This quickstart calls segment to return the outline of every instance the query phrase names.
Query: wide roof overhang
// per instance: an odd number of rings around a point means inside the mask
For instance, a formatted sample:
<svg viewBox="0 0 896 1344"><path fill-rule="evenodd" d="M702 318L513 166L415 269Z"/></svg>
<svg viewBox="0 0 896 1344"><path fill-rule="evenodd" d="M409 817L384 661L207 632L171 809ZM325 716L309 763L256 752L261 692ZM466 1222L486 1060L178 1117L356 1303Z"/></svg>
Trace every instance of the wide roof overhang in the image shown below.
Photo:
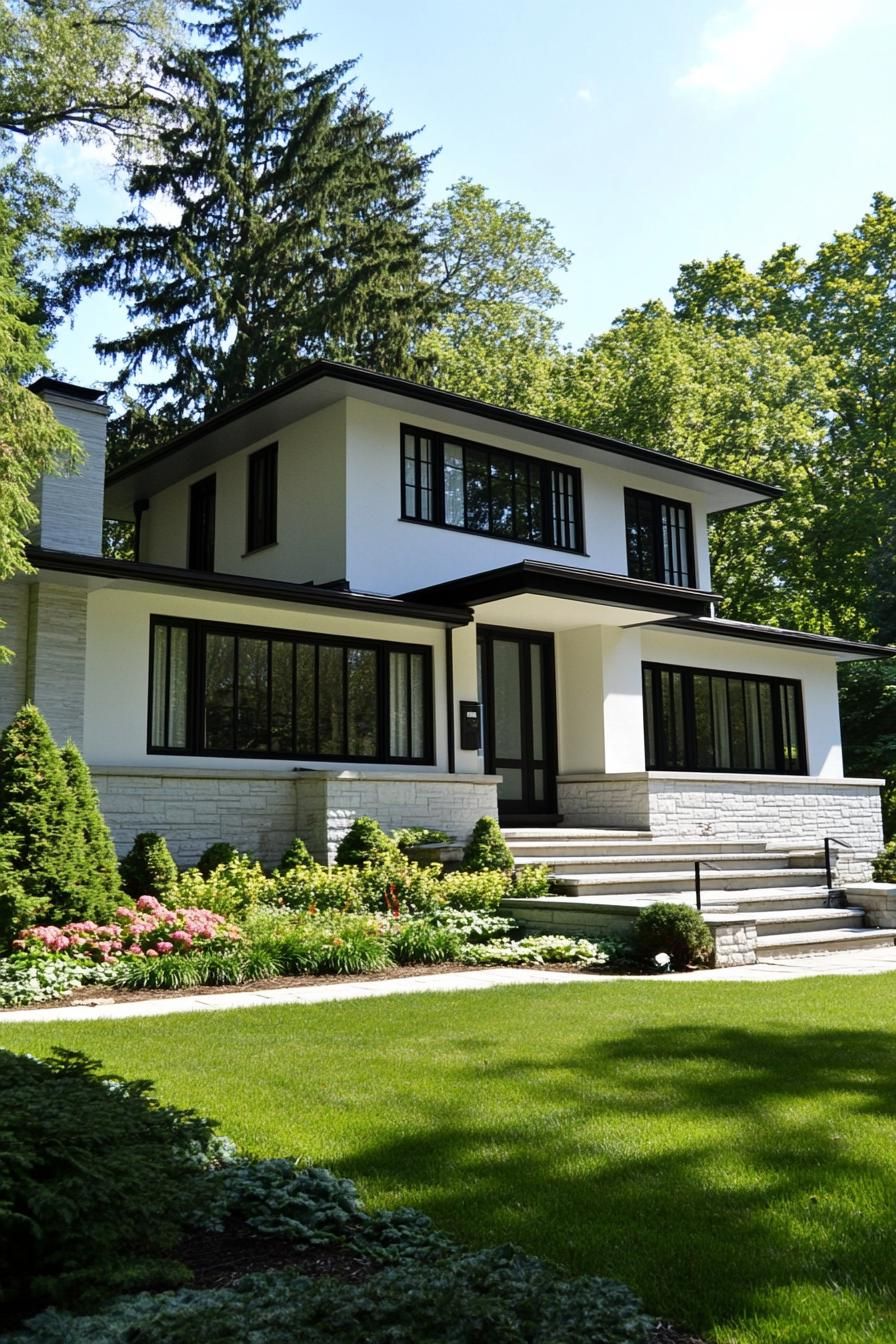
<svg viewBox="0 0 896 1344"><path fill-rule="evenodd" d="M834 637L776 627L770 627L712 617L681 617L661 622L664 630L718 639L757 642L780 648L790 648L832 656L838 661L874 660L896 656L896 647L867 642L847 640Z"/></svg>
<svg viewBox="0 0 896 1344"><path fill-rule="evenodd" d="M350 396L393 409L412 422L434 414L440 423L455 427L458 433L487 438L498 434L533 452L549 449L617 469L628 470L666 490L686 489L705 495L709 512L733 509L777 498L782 492L778 487L606 436L367 370L328 361L317 361L289 378L212 417L164 445L108 473L105 506L107 517L132 518L134 501L148 497L252 444L278 435L285 427Z"/></svg>
<svg viewBox="0 0 896 1344"><path fill-rule="evenodd" d="M622 575L526 560L505 567L485 571L403 594L406 600L474 608L478 621L507 627L552 631L594 625L622 627L655 622L659 618L708 615L717 594L630 578Z"/></svg>
<svg viewBox="0 0 896 1344"><path fill-rule="evenodd" d="M324 608L330 614L358 615L436 624L445 627L468 625L473 618L470 610L408 599L360 593L308 583L291 583L215 572L209 573L175 567L50 550L33 546L27 548L26 555L38 576L50 573L65 581L90 588L124 586L143 591L155 591L160 587L194 595L207 595L250 600L266 607L285 606L309 610Z"/></svg>

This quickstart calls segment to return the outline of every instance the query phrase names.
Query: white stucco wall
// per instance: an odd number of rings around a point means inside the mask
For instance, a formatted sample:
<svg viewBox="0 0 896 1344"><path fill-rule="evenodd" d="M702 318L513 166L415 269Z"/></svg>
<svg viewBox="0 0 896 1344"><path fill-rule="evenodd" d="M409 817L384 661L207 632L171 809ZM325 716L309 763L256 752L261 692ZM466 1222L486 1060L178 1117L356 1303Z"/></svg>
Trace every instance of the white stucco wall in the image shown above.
<svg viewBox="0 0 896 1344"><path fill-rule="evenodd" d="M472 440L581 468L586 554L580 555L401 520L401 424L406 422L421 428L456 436L457 428L424 411L409 418L389 408L350 398L346 402L349 445L347 483L348 578L354 588L396 594L468 574L513 564L528 558L560 565L627 574L623 489L630 487L670 495L692 504L698 572L696 586L709 587L705 502L698 491L677 488L669 491L634 471L615 470L589 461L587 451L563 453L550 446L535 450L501 434L467 435Z"/></svg>
<svg viewBox="0 0 896 1344"><path fill-rule="evenodd" d="M173 757L146 752L149 675L149 631L151 614L369 639L430 646L433 650L435 765L431 768L445 770L447 761L447 728L445 711L446 660L443 630L437 627L356 614L344 617L324 611L298 609L273 602L257 603L182 595L177 590L141 591L109 588L91 592L88 610L84 751L90 765L156 765L226 770L252 768L247 758ZM302 761L266 762L268 766L289 773ZM338 763L309 762L309 766L333 769Z"/></svg>
<svg viewBox="0 0 896 1344"><path fill-rule="evenodd" d="M180 567L187 564L189 495L192 483L216 475L215 569L220 572L287 581L325 583L346 578L345 533L345 402L339 402L290 426L276 436L263 438L152 497L141 524L141 560ZM277 544L246 555L247 458L273 440L278 443L278 483Z"/></svg>

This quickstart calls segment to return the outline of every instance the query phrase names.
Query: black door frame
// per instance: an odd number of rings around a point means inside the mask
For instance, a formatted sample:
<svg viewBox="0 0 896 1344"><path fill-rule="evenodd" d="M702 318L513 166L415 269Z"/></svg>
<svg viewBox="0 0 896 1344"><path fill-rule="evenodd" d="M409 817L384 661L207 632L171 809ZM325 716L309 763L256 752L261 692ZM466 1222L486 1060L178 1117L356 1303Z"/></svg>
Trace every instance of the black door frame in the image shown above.
<svg viewBox="0 0 896 1344"><path fill-rule="evenodd" d="M502 819L555 816L557 779L557 726L554 633L519 628L477 625L477 639L482 661L482 690L485 715L484 751L486 773L502 774L502 765L495 752L494 679L492 645L496 639L529 646L536 645L542 649L542 711L543 757L536 766L532 730L533 711L530 657L521 658L522 738L522 754L520 760L504 759L504 768L521 768L523 778L523 797L518 804L509 805L499 798L499 813ZM534 799L534 772L536 768L544 770L544 799Z"/></svg>

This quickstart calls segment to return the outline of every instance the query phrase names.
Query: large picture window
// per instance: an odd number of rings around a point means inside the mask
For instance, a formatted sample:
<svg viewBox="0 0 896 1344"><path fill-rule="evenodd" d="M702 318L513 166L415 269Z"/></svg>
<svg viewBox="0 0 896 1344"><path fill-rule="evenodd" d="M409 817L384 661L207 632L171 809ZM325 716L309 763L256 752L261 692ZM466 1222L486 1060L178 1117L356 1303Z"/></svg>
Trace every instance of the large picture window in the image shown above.
<svg viewBox="0 0 896 1344"><path fill-rule="evenodd" d="M432 763L432 651L427 647L348 639L153 617L151 635L149 751L185 754L360 761Z"/></svg>
<svg viewBox="0 0 896 1344"><path fill-rule="evenodd" d="M691 509L689 504L626 488L624 493L626 537L629 576L684 587L692 587L696 584Z"/></svg>
<svg viewBox="0 0 896 1344"><path fill-rule="evenodd" d="M564 551L584 552L580 470L485 445L402 427L402 518Z"/></svg>
<svg viewBox="0 0 896 1344"><path fill-rule="evenodd" d="M806 774L806 767L801 688L797 681L644 663L642 670L647 769L753 773Z"/></svg>

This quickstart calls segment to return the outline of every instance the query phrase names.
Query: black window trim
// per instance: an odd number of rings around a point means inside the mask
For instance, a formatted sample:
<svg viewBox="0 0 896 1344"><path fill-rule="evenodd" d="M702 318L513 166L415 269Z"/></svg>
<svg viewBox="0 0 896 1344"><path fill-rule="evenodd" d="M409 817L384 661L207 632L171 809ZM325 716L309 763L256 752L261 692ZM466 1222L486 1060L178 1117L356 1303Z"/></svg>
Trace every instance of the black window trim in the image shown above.
<svg viewBox="0 0 896 1344"><path fill-rule="evenodd" d="M690 502L634 487L624 487L623 515L626 532L626 558L629 577L646 579L673 587L677 586L694 588L698 586L696 561L693 510ZM665 577L661 561L663 551L662 542L662 526L660 518L662 505L684 510L686 514L686 556L689 583L677 585ZM627 506L630 499L648 501L653 511L654 548L657 559L653 574L634 573L628 537Z"/></svg>
<svg viewBox="0 0 896 1344"><path fill-rule="evenodd" d="M205 573L215 573L215 568L217 485L217 475L213 472L192 483L189 488L188 515L187 568L193 571ZM212 500L211 515L211 527L207 531L203 538L210 551L210 564L196 564L200 538L195 533L197 521L197 502L208 499Z"/></svg>
<svg viewBox="0 0 896 1344"><path fill-rule="evenodd" d="M246 546L244 557L277 544L278 465L278 441L273 441L249 454L246 460ZM256 513L256 492L260 489L266 493L263 502L265 509L259 536L255 533Z"/></svg>
<svg viewBox="0 0 896 1344"><path fill-rule="evenodd" d="M641 683L645 740L645 769L660 772L770 776L808 777L808 767L802 680L721 668L711 668L643 661ZM799 768L789 771L784 764L780 711L778 697L772 696L775 763L774 769L714 766L710 770L696 763L696 725L693 684L694 676L726 677L749 682L769 684L773 690L783 687L793 688L795 695L796 721L795 725ZM655 673L681 673L686 765L682 766L661 765L651 766L646 761L648 734L648 698L645 692L645 675L647 669ZM654 677L653 706L654 739L659 743L662 736L662 722L659 710L659 679Z"/></svg>
<svg viewBox="0 0 896 1344"><path fill-rule="evenodd" d="M150 618L148 675L147 754L154 755L231 759L339 762L373 765L435 765L433 649L431 645L327 634L315 631L289 629L153 614ZM320 646L371 649L377 653L377 736L380 750L373 756L297 753L257 752L204 748L201 743L205 673L203 636L209 633ZM185 628L188 632L187 731L187 745L183 748L161 747L153 744L154 666L155 631L159 626ZM393 652L423 655L424 751L420 757L390 755L389 682L389 655ZM165 721L168 721L170 649L169 637L166 659ZM293 684L293 710L295 723L295 678Z"/></svg>
<svg viewBox="0 0 896 1344"><path fill-rule="evenodd" d="M587 556L585 533L581 468L561 462L440 431L431 430L403 422L400 426L400 451L399 455L401 520L419 525L444 529L467 536L479 536L523 546ZM572 482L579 542L576 547L564 546L548 540L536 541L458 526L445 521L444 460L444 445L446 441L463 447L520 460L537 467L541 483L542 513L542 529L545 536L552 536L555 522L552 507L551 472L567 473ZM405 435L415 436L415 458L419 465L419 438L427 438L430 443L432 518L426 519L415 516L406 510ZM419 509L421 493L418 477L414 484L415 505Z"/></svg>

